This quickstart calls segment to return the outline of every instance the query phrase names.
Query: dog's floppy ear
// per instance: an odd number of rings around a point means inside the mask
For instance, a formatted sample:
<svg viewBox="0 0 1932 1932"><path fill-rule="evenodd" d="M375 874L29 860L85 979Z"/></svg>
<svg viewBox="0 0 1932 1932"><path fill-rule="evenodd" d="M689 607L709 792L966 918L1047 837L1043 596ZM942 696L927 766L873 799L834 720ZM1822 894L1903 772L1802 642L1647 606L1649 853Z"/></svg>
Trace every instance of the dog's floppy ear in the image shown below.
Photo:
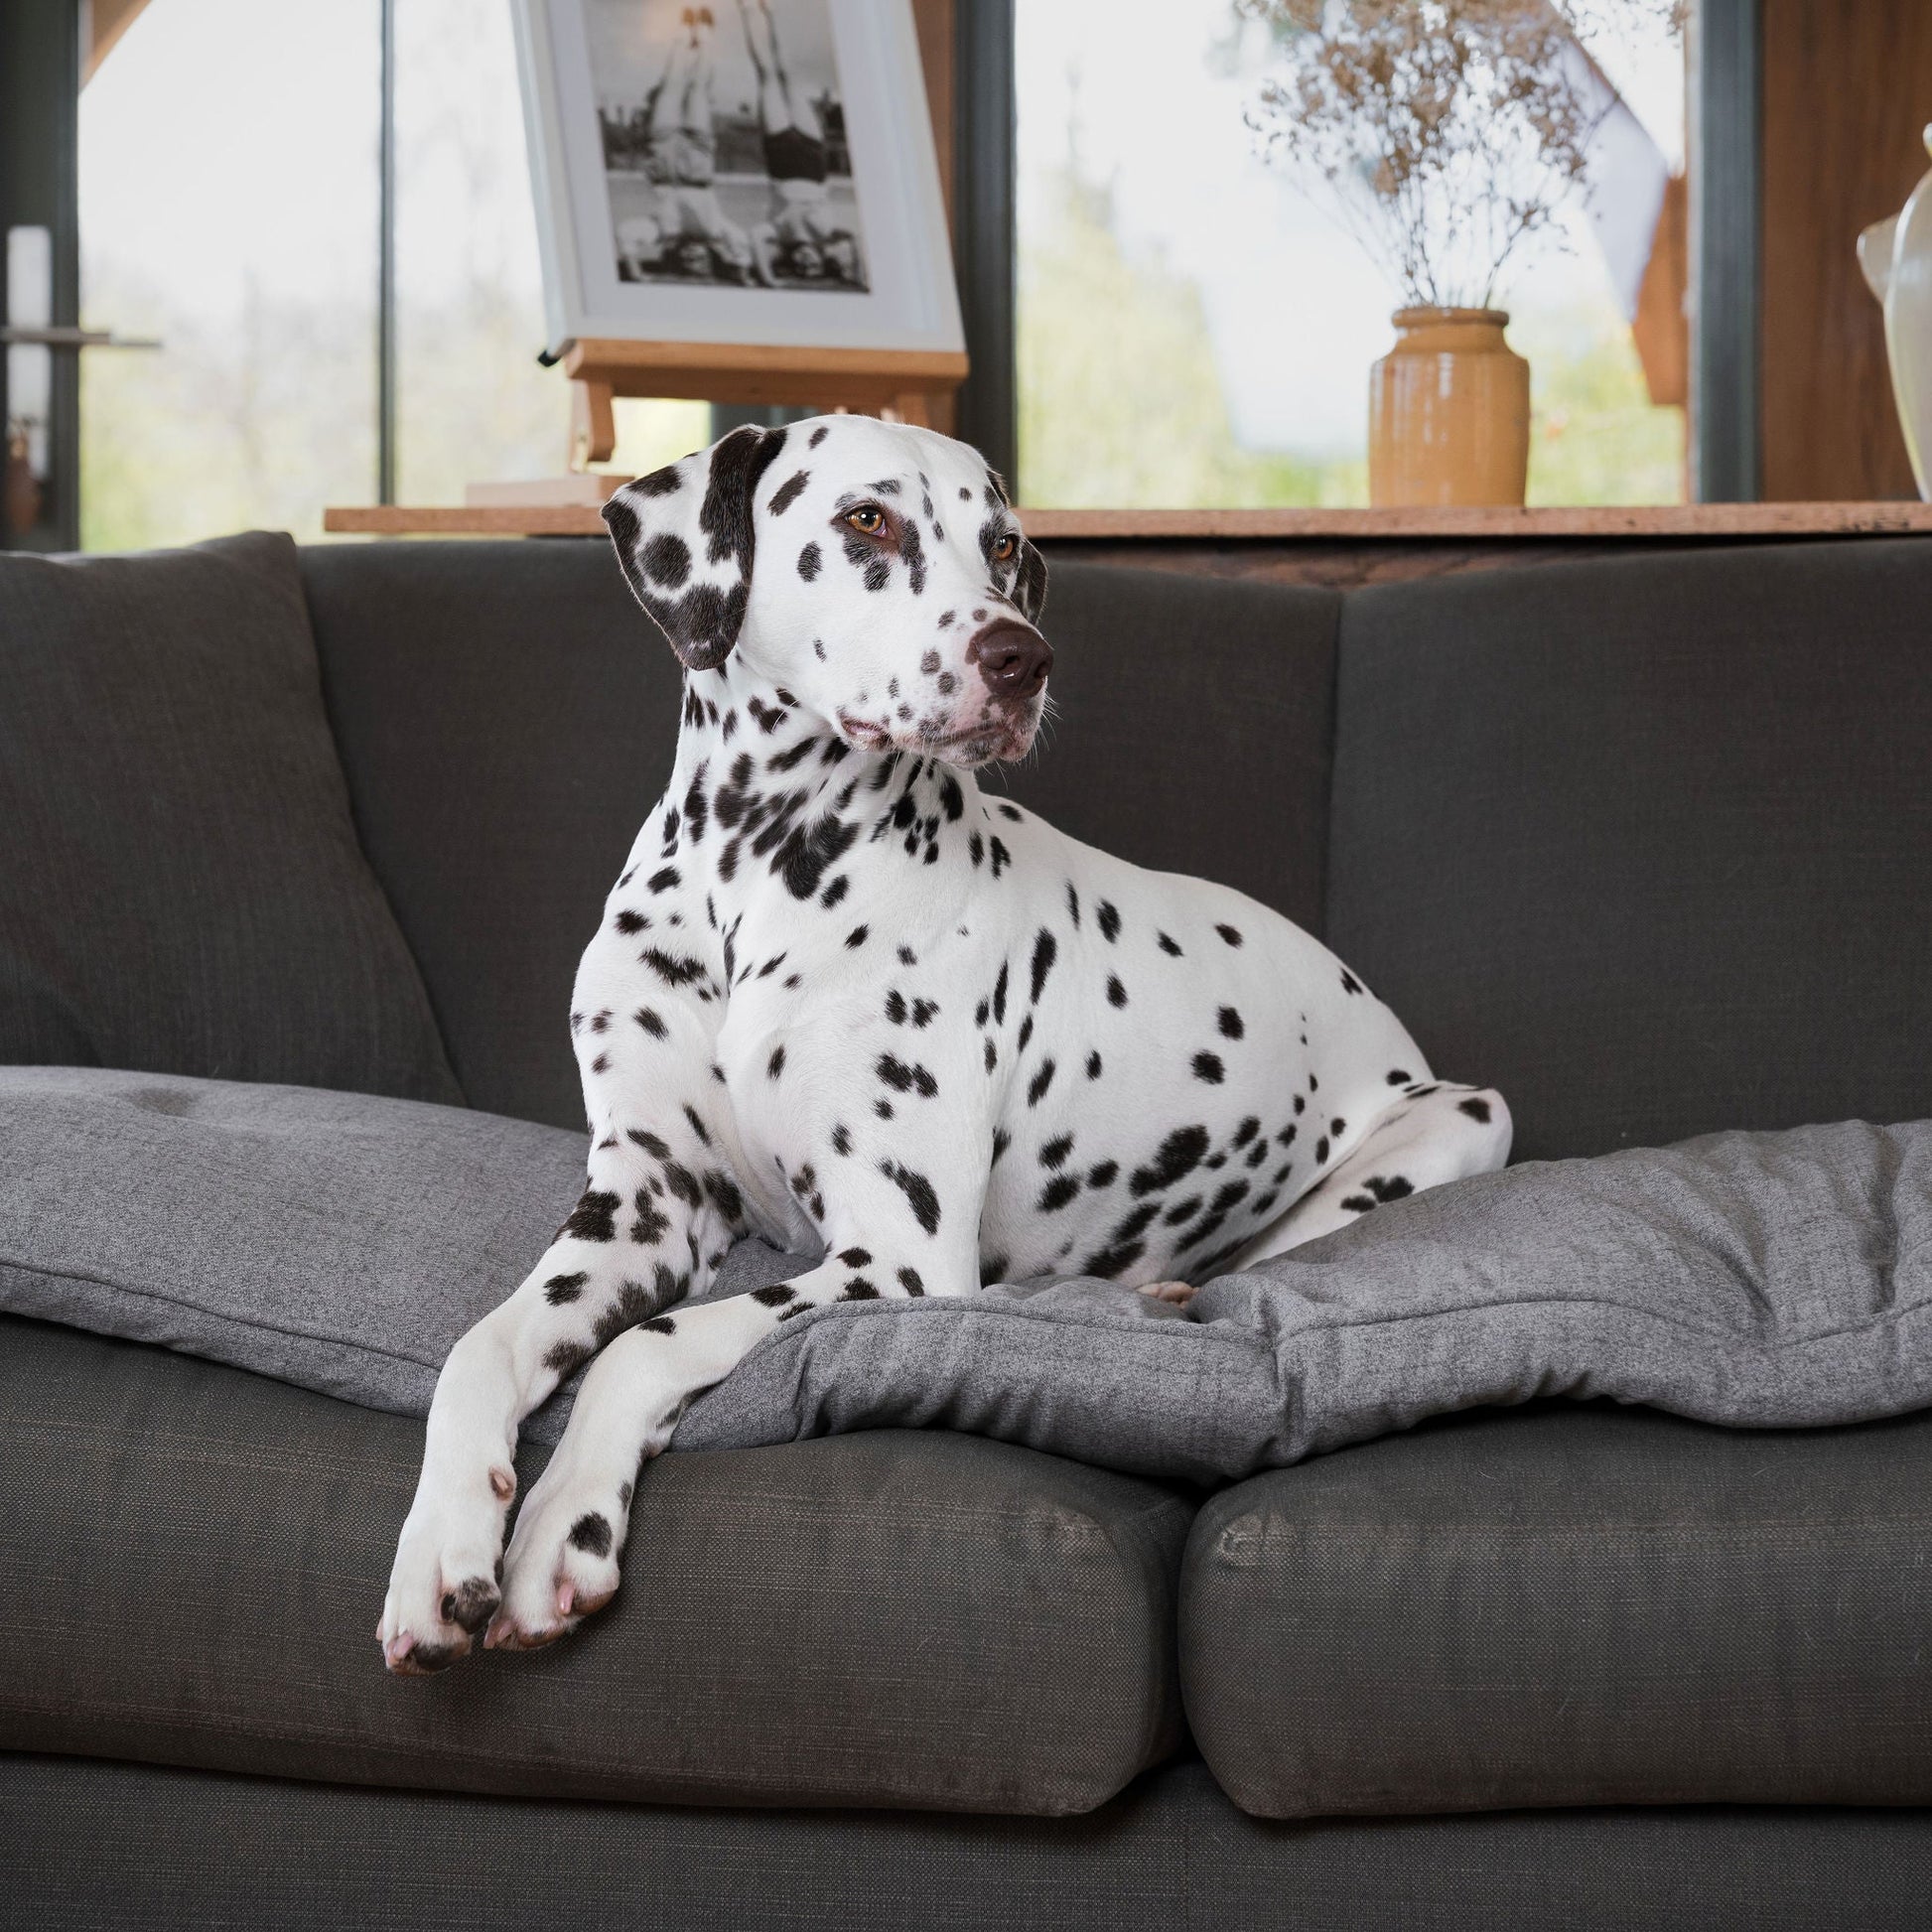
<svg viewBox="0 0 1932 1932"><path fill-rule="evenodd" d="M1029 622L1036 622L1044 606L1047 584L1047 570L1043 559L1032 543L1022 537L1013 601ZM1002 505L1012 508L1010 491L1002 475L989 466L987 470L987 485Z"/></svg>
<svg viewBox="0 0 1932 1932"><path fill-rule="evenodd" d="M756 483L783 448L786 432L746 425L707 449L625 485L609 498L602 513L634 596L688 669L713 669L723 662L738 641L747 609L755 552L753 500Z"/></svg>

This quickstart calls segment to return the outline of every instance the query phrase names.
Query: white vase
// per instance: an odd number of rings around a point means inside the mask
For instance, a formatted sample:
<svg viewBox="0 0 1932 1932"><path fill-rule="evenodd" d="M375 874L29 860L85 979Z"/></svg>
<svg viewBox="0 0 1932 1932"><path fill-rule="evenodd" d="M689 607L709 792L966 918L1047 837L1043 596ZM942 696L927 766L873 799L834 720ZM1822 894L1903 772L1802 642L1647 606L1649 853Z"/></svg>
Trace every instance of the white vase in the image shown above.
<svg viewBox="0 0 1932 1932"><path fill-rule="evenodd" d="M1891 380L1905 441L1921 497L1932 502L1932 172L1919 183L1898 215L1871 225L1859 238L1859 260L1868 285L1883 307ZM1932 127L1924 129L1928 154L1932 154Z"/></svg>

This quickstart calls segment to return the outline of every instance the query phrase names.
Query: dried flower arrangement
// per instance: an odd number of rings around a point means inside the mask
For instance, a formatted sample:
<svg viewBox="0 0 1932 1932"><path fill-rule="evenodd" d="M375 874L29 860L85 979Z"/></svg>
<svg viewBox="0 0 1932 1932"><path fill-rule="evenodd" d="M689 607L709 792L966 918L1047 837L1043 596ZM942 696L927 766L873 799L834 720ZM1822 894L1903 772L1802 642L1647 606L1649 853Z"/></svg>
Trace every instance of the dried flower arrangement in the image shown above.
<svg viewBox="0 0 1932 1932"><path fill-rule="evenodd" d="M1523 239L1551 226L1566 197L1586 181L1588 141L1613 97L1578 45L1576 31L1641 11L1679 28L1686 0L1567 0L1567 16L1547 0L1236 0L1238 13L1273 30L1286 69L1266 84L1248 119L1272 154L1311 169L1332 185L1342 221L1391 274L1410 306L1489 307L1503 266Z"/></svg>

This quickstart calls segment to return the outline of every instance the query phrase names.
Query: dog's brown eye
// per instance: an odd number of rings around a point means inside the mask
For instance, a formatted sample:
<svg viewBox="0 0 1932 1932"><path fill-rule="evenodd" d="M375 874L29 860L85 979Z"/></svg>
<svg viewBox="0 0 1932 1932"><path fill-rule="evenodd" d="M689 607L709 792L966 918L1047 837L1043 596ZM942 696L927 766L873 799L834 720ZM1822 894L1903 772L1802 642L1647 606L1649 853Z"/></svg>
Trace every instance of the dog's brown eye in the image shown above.
<svg viewBox="0 0 1932 1932"><path fill-rule="evenodd" d="M995 539L992 548L992 555L995 561L1002 562L1010 561L1016 553L1019 546L1019 538L1010 532L1001 535Z"/></svg>
<svg viewBox="0 0 1932 1932"><path fill-rule="evenodd" d="M878 505L864 504L848 512L844 520L854 529L864 534L877 534L885 525L885 515Z"/></svg>

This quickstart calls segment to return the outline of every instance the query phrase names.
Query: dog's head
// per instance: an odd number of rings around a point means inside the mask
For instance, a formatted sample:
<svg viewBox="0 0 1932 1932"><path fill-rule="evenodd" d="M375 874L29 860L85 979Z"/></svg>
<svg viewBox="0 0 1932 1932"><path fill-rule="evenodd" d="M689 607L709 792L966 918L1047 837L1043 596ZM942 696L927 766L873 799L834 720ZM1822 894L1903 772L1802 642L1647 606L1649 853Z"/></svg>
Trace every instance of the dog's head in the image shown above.
<svg viewBox="0 0 1932 1932"><path fill-rule="evenodd" d="M1046 567L1024 535L999 480L970 447L927 431L857 416L819 418L779 430L738 429L711 448L618 489L603 512L632 591L689 669L714 670L734 653L759 680L782 687L856 749L913 751L966 766L1025 756L1037 730L1053 653L1035 625L1044 599Z"/></svg>

